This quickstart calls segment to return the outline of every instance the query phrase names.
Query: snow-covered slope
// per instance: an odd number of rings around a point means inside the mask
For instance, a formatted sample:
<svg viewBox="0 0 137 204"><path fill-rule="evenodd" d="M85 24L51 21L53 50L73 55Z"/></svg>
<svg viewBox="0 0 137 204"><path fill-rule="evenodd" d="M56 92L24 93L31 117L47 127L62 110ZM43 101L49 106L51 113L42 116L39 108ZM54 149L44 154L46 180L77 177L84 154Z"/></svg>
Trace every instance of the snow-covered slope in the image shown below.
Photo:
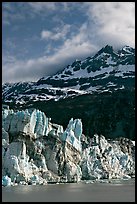
<svg viewBox="0 0 137 204"><path fill-rule="evenodd" d="M125 89L129 88L134 89L135 73L135 49L128 46L126 46L121 49L117 51L114 51L112 46L106 45L93 56L89 57L82 61L76 60L61 71L50 77L44 77L36 82L8 84L4 84L2 88L3 100L4 103L11 103L18 104L22 105L28 102L55 100L55 101L66 98L86 94L98 93L107 92L112 92L119 89Z"/></svg>

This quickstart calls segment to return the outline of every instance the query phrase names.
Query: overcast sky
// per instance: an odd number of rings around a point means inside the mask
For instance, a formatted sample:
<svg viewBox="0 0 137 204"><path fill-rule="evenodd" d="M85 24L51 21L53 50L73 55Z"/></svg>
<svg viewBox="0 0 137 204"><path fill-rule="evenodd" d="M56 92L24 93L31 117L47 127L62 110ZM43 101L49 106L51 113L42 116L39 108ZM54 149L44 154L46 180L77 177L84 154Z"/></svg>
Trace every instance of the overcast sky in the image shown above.
<svg viewBox="0 0 137 204"><path fill-rule="evenodd" d="M45 76L51 75L64 68L69 64L70 64L76 59L83 59L94 54L97 51L107 44L112 45L116 49L120 48L126 45L133 47L135 47L135 2L3 2L2 5L2 82L36 81L42 77Z"/></svg>

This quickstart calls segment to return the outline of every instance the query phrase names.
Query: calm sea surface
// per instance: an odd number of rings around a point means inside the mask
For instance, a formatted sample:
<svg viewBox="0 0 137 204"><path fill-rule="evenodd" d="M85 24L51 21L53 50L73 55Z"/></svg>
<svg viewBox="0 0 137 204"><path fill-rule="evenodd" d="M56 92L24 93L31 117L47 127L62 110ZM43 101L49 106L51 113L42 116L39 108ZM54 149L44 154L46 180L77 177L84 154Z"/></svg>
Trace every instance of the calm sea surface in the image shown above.
<svg viewBox="0 0 137 204"><path fill-rule="evenodd" d="M117 182L111 183L95 183L93 184L89 183L87 184L83 183L59 184L50 184L43 186L37 186L39 185L31 186L25 186L3 187L2 190L2 202L135 202L135 181L136 180L132 179L128 181Z"/></svg>

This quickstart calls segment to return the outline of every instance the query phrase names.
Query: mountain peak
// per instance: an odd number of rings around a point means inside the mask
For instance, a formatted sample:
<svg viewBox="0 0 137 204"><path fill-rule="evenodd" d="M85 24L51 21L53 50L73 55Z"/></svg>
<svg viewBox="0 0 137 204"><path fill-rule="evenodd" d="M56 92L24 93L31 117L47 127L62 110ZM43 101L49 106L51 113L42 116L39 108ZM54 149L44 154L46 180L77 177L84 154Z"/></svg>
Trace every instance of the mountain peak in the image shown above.
<svg viewBox="0 0 137 204"><path fill-rule="evenodd" d="M101 50L107 53L112 53L113 51L113 47L107 44L107 45L102 48Z"/></svg>
<svg viewBox="0 0 137 204"><path fill-rule="evenodd" d="M123 51L130 53L134 53L135 51L135 49L131 47L126 45L126 46L123 47L122 50Z"/></svg>
<svg viewBox="0 0 137 204"><path fill-rule="evenodd" d="M95 56L95 57L103 53L112 54L113 52L113 47L109 45L106 45L106 46L100 49Z"/></svg>

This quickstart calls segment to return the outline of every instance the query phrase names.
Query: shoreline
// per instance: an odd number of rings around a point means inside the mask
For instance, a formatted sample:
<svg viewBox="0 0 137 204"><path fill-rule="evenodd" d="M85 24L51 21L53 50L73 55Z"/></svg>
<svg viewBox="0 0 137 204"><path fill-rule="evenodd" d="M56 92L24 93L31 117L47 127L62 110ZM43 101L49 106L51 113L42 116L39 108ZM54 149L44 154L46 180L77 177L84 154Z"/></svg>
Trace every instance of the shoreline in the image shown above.
<svg viewBox="0 0 137 204"><path fill-rule="evenodd" d="M22 185L16 186L11 186L6 188L2 188L2 202L56 202L135 202L135 179L131 179L129 180L124 180L120 182L116 181L112 183L98 183L100 182L92 183L85 183L81 182L77 183L54 184L43 185L20 186Z"/></svg>
<svg viewBox="0 0 137 204"><path fill-rule="evenodd" d="M43 186L52 185L67 184L104 184L102 183L107 184L125 184L126 182L130 182L130 181L134 183L135 181L135 176L130 178L126 179L128 178L123 179L123 178L110 179L106 179L90 180L83 180L76 182L62 182L64 181L60 182L48 182L44 184L35 183L35 182L31 184L25 183L13 184L8 186L4 186L2 185L3 188L8 187L23 186Z"/></svg>

